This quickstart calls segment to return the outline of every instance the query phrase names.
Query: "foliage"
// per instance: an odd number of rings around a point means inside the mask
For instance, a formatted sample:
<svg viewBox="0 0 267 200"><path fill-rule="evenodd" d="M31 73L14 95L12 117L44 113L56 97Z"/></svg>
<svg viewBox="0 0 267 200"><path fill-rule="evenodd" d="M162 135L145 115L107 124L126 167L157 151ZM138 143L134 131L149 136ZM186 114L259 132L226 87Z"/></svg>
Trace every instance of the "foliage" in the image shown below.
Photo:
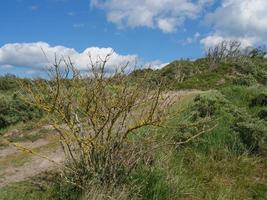
<svg viewBox="0 0 267 200"><path fill-rule="evenodd" d="M9 91L13 90L18 89L19 86L18 83L19 78L15 78L17 77L13 75L6 75L2 77L0 77L0 91Z"/></svg>
<svg viewBox="0 0 267 200"><path fill-rule="evenodd" d="M105 65L109 57L107 55L106 59L92 64L90 72L91 76L83 79L79 71L75 68L71 62L66 61L63 69L61 63L63 60L57 62L51 70L51 80L41 80L31 85L26 84L24 88L23 97L25 101L45 111L49 114L50 121L59 134L69 165L65 167L64 176L66 180L81 188L85 189L89 179L94 179L103 184L117 183L124 180L131 172L139 162L143 160L143 154L148 146L144 142L149 138L140 138L138 142L132 139L140 128L159 125L163 119L166 108L171 102L169 97L161 95L161 87L156 88L144 87L141 80L135 83L129 82L128 77L123 74L123 69L120 69L113 74L108 76L105 75Z"/></svg>
<svg viewBox="0 0 267 200"><path fill-rule="evenodd" d="M225 40L221 42L214 46L212 46L207 49L206 50L206 56L209 61L209 63L213 68L218 66L217 65L217 64L225 60L230 58L233 59L239 59L242 55L241 42L233 40L234 41L227 41Z"/></svg>
<svg viewBox="0 0 267 200"><path fill-rule="evenodd" d="M266 46L260 46L256 48L252 48L248 53L248 57L249 56L253 58L257 57L262 58L267 54L267 51Z"/></svg>
<svg viewBox="0 0 267 200"><path fill-rule="evenodd" d="M266 151L267 139L266 141L267 133L267 125L265 121L261 119L259 114L263 110L262 105L264 98L262 98L263 94L266 92L266 88L262 86L254 86L250 87L238 86L233 86L226 88L224 88L223 92L225 96L232 105L229 111L234 118L232 123L231 128L240 138L242 142L246 147L248 151L255 153L262 153Z"/></svg>
<svg viewBox="0 0 267 200"><path fill-rule="evenodd" d="M28 195L34 199L39 194L41 198L44 194L46 199L122 199L159 199L206 199L210 200L217 199L265 199L267 194L266 177L266 156L267 138L266 105L267 61L260 55L244 54L238 51L238 56L225 56L212 66L208 57L193 61L185 60L176 61L160 70L137 70L127 76L122 73L118 73L113 76L104 76L102 65L94 67L89 77L81 77L78 71L69 62L66 68L54 66L51 80L38 80L25 83L26 95L23 100L35 105L49 113L49 118L61 136L68 160L62 169L63 173L55 178L49 181L50 185L41 192L37 188L29 186L33 191L14 189L0 189L0 197L14 198L15 193L21 199ZM184 98L175 98L175 104L166 104L166 97L171 98L173 90L178 89L194 89L209 90L204 92L198 91ZM112 122L116 113L121 113L116 122ZM156 108L152 118L147 118L151 112L152 108ZM168 83L159 89L162 79ZM97 132L103 137L95 137ZM126 140L121 139L126 132ZM157 106L153 106L155 102L159 102ZM106 140L111 133L110 140ZM65 72L70 72L67 77ZM122 118L126 115L125 122ZM164 89L165 94L161 93Z"/></svg>
<svg viewBox="0 0 267 200"><path fill-rule="evenodd" d="M26 103L20 98L18 94L20 91L20 84L22 83L26 83L30 82L30 80L22 79L15 77L17 76L11 75L6 75L2 77L0 77L0 130L6 128L13 126L20 122L24 123L33 120L41 118L43 115L43 113L35 107L30 105Z"/></svg>
<svg viewBox="0 0 267 200"><path fill-rule="evenodd" d="M157 142L171 142L173 138L168 136L181 135L181 124L194 123L194 118L190 118L201 106L200 102L211 102L212 108L215 104L215 112L210 116L216 120L217 127L197 140L193 140L192 142L177 148L172 147L159 149L152 151L154 158L150 163L140 163L127 178L124 182L116 185L110 184L111 188L104 187L104 185L93 179L88 180L88 186L86 193L80 192L80 188L75 186L69 182L63 177L57 176L56 181L51 180L47 183L54 183L41 192L36 186L32 186L28 189L20 190L21 187L5 189L0 189L0 197L3 193L7 200L12 199L12 193L17 194L18 200L24 200L21 196L26 196L30 199L42 199L42 195L47 195L45 199L57 200L62 198L68 200L77 199L77 195L83 200L119 199L123 200L128 199L138 200L145 199L183 199L187 200L194 199L205 199L209 200L218 199L226 200L231 199L264 199L267 193L266 180L266 170L267 165L265 157L246 154L241 148L238 134L234 134L230 126L236 118L231 114L236 112L229 104L240 110L233 105L244 105L248 106L251 96L244 98L241 94L245 95L246 88L238 87L239 90L231 88L226 89L223 94L217 91L206 92L196 99L202 98L206 100L199 101L195 99L195 95L180 100L170 110L183 110L179 115L173 118L168 118L167 126L146 130L145 133L152 132L158 135ZM199 117L196 120L206 119ZM206 121L207 124L215 122ZM72 180L76 177L72 174ZM253 88L249 93L256 90Z"/></svg>
<svg viewBox="0 0 267 200"><path fill-rule="evenodd" d="M249 48L245 49L241 48L240 43L235 41L224 41L213 49L214 53L207 53L206 58L198 59L194 61L186 60L178 60L171 63L159 70L149 70L149 74L147 82L151 84L151 80L165 79L167 83L167 89L200 89L204 90L213 89L219 89L232 84L250 86L258 84L267 85L267 64L266 59L262 56L253 56L249 52L258 51L254 48ZM145 72L148 70L138 70L135 77L141 76L141 72Z"/></svg>
<svg viewBox="0 0 267 200"><path fill-rule="evenodd" d="M40 118L42 115L41 111L37 109L33 106L30 106L26 104L14 94L12 97L4 96L0 97L0 129L13 125L19 122L26 122L30 120L32 120L36 118Z"/></svg>
<svg viewBox="0 0 267 200"><path fill-rule="evenodd" d="M244 112L237 112L236 114L236 118L232 128L233 128L234 131L238 133L242 141L247 147L250 151L255 152L266 152L267 148L267 124L260 120L256 118L252 118L250 115L243 111Z"/></svg>
<svg viewBox="0 0 267 200"><path fill-rule="evenodd" d="M267 120L267 108L264 108L260 110L258 114L258 116L260 119Z"/></svg>
<svg viewBox="0 0 267 200"><path fill-rule="evenodd" d="M195 115L196 119L198 117L204 118L205 117L211 117L215 115L221 108L225 103L225 100L223 96L218 93L216 93L212 95L208 94L209 95L199 95L195 97L194 102Z"/></svg>
<svg viewBox="0 0 267 200"><path fill-rule="evenodd" d="M257 82L255 78L251 75L240 75L236 77L233 80L233 84L237 85L246 86L251 86L256 84Z"/></svg>
<svg viewBox="0 0 267 200"><path fill-rule="evenodd" d="M251 100L250 106L267 106L267 94L263 93L262 93L258 95Z"/></svg>

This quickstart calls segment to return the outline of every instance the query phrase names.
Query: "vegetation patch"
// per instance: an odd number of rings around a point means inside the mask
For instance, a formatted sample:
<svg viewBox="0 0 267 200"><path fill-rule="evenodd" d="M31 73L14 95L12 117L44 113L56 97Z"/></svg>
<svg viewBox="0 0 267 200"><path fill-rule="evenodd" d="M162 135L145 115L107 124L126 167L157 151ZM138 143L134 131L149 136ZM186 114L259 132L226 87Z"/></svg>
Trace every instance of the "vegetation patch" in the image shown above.
<svg viewBox="0 0 267 200"><path fill-rule="evenodd" d="M11 185L0 189L0 199L37 199L66 200L109 199L158 200L173 199L190 200L194 199L221 200L266 199L267 191L267 123L266 119L267 91L266 85L267 63L261 51L251 52L245 55L239 48L239 43L222 43L221 45L209 51L206 57L195 61L185 60L175 61L160 70L137 70L128 75L119 70L113 75L105 76L105 62L100 61L91 67L92 76L83 77L71 62L65 62L65 71L60 63L55 63L50 80L21 80L23 88L19 97L14 92L18 86L15 77L3 77L0 81L1 96L0 100L2 135L10 128L17 126L21 123L44 117L53 125L67 157L66 161L59 172L50 172L25 182ZM34 143L40 137L49 136L50 132L40 129L26 132L21 140L30 140ZM16 156L0 160L1 168L6 167L7 163L13 165L22 165L27 155L23 153ZM58 143L53 143L36 149L37 153L58 148ZM19 142L20 138L14 135L8 139ZM22 99L30 103L33 107L27 106L21 102ZM186 89L182 95L180 89ZM228 45L234 45L228 50Z"/></svg>

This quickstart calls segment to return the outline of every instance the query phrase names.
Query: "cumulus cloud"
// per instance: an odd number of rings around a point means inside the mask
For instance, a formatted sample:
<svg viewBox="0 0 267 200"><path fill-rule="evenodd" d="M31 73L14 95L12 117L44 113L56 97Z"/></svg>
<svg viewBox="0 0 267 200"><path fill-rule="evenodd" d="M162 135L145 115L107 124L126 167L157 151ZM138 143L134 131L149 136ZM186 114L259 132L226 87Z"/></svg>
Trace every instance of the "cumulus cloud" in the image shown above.
<svg viewBox="0 0 267 200"><path fill-rule="evenodd" d="M137 60L137 55L121 55L117 53L111 48L107 48L91 47L86 49L80 53L75 50L75 49L62 46L51 46L44 42L37 42L35 43L17 43L7 44L1 47L0 48L0 66L9 66L28 67L34 69L42 69L54 63L55 56L59 58L63 57L67 58L68 57L74 62L77 67L81 70L87 69L90 60L89 55L94 63L95 62L100 59L98 58L104 59L106 55L112 53L112 54L107 64L107 68L111 69L112 68L124 65L129 62L133 63Z"/></svg>
<svg viewBox="0 0 267 200"><path fill-rule="evenodd" d="M183 24L186 19L196 19L201 13L206 6L210 4L214 0L122 0L91 0L91 6L94 7L104 9L107 13L107 20L121 27L141 27L158 28L164 32L174 32L177 28Z"/></svg>
<svg viewBox="0 0 267 200"><path fill-rule="evenodd" d="M222 36L218 34L213 34L211 35L206 37L201 40L200 43L204 45L205 48L208 48L213 47L220 43L224 41L235 41L235 40L240 42L241 43L241 47L245 48L247 47L254 46L258 41L258 39L257 38L249 37L242 37L226 36Z"/></svg>
<svg viewBox="0 0 267 200"><path fill-rule="evenodd" d="M0 65L1 68L4 69L9 69L14 67L10 65L9 65Z"/></svg>
<svg viewBox="0 0 267 200"><path fill-rule="evenodd" d="M188 37L184 40L179 41L184 45L186 45L194 43L198 41L201 36L202 35L198 32L196 32L192 37Z"/></svg>
<svg viewBox="0 0 267 200"><path fill-rule="evenodd" d="M145 63L144 67L142 68L146 68L154 70L160 69L168 65L170 63L166 62L168 63L163 63L163 62L159 60L155 60L150 62Z"/></svg>
<svg viewBox="0 0 267 200"><path fill-rule="evenodd" d="M212 34L205 38L201 41L206 47L217 43L224 39L229 40L238 40L242 42L246 45L253 45L261 43L266 43L267 27L267 0L222 0L221 6L217 8L214 12L208 14L205 18L205 22L213 27L214 31Z"/></svg>
<svg viewBox="0 0 267 200"><path fill-rule="evenodd" d="M107 55L111 54L107 63L106 68L106 73L112 73L118 67L122 67L127 65L126 72L130 72L135 69L136 69L139 64L140 68L150 68L154 70L159 69L167 65L169 63L164 63L158 60L147 62L142 61L137 55L121 55L117 53L111 48L107 48L91 47L86 49L80 53L75 50L75 49L62 46L52 46L47 43L43 42L37 42L35 43L15 43L7 44L1 47L0 48L0 69L5 70L15 67L26 67L29 69L25 69L25 74L30 75L36 75L40 73L40 70L45 70L55 62L55 57L59 58L70 58L73 63L81 70L87 70L90 65L90 58L93 63L100 61L100 59L104 60Z"/></svg>

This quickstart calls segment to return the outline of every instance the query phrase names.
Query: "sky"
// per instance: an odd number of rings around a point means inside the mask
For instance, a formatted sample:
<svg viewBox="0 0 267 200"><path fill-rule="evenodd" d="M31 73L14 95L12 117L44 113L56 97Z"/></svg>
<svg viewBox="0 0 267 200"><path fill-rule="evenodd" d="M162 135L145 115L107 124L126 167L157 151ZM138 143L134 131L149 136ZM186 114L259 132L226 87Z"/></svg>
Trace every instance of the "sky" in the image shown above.
<svg viewBox="0 0 267 200"><path fill-rule="evenodd" d="M156 69L160 68L174 60L182 58L196 59L204 55L204 49L217 44L223 40L240 40L246 47L267 44L267 0L1 0L0 5L0 75L11 73L23 77L33 77L42 75L44 68L53 63L55 57L70 57L80 70L85 70L89 65L89 54L94 61L112 52L108 67L122 66L126 63L137 63L141 66Z"/></svg>

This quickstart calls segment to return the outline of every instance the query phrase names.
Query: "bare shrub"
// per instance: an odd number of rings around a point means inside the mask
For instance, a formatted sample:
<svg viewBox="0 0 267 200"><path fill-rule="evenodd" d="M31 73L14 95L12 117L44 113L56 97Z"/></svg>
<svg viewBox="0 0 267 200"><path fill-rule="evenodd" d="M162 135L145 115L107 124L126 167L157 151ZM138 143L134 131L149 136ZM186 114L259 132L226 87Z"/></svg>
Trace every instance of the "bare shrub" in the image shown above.
<svg viewBox="0 0 267 200"><path fill-rule="evenodd" d="M170 106L172 100L166 95L162 95L162 86L152 89L148 86L144 86L145 77L137 82L133 82L128 79L124 72L125 67L120 68L111 74L106 74L106 65L110 56L109 54L104 60L99 59L96 63L91 62L90 68L87 72L88 76L84 77L74 64L69 60L61 59L56 61L49 71L50 80L41 80L35 81L30 85L23 85L24 93L23 97L26 102L34 105L47 112L52 124L59 134L62 147L68 159L67 165L64 177L67 181L76 185L82 188L88 179L94 179L99 182L104 184L115 183L125 178L140 161L144 161L145 157L143 153L150 144L146 133L142 133L137 131L146 127L159 125L164 118L166 112L166 108Z"/></svg>
<svg viewBox="0 0 267 200"><path fill-rule="evenodd" d="M230 41L225 40L216 45L207 49L206 52L206 56L209 62L213 68L217 64L226 59L231 58L239 58L243 55L241 46L241 42L234 40L228 40Z"/></svg>
<svg viewBox="0 0 267 200"><path fill-rule="evenodd" d="M267 52L266 46L260 46L255 48L251 47L248 47L246 52L249 57L254 58L256 57L263 58L266 56Z"/></svg>

